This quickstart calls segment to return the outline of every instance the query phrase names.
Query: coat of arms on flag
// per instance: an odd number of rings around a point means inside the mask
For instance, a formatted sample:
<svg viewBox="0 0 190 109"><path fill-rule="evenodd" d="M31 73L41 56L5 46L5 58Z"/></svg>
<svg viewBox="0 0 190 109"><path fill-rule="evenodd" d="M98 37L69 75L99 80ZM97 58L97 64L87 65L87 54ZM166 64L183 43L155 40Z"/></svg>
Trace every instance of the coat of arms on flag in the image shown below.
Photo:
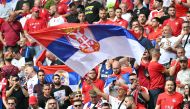
<svg viewBox="0 0 190 109"><path fill-rule="evenodd" d="M93 35L89 29L87 28L83 28L77 27L79 28L75 28L67 30L65 31L69 32L67 36L68 40L74 47L79 49L84 53L90 53L94 52L99 51L100 47L100 44L95 40L94 39Z"/></svg>

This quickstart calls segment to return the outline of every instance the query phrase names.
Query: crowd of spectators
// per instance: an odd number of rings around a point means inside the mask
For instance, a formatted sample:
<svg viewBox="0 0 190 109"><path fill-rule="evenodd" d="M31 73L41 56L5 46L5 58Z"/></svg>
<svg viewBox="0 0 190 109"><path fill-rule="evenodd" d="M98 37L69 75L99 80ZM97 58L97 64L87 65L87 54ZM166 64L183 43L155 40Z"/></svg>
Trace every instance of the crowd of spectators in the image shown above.
<svg viewBox="0 0 190 109"><path fill-rule="evenodd" d="M87 109L190 109L190 21L190 0L10 0L9 2L0 4L0 109ZM81 81L82 86L77 90L62 82L62 77L57 73L54 74L50 81L45 80L47 75L45 71L36 66L36 60L44 48L31 38L30 33L46 28L66 23L93 24L112 25L121 26L131 32L141 45L146 49L139 65L134 58L123 56L117 57L113 59L107 59L88 72L85 77L81 77ZM61 65L65 65L50 52L46 52L44 61L42 62L44 66Z"/></svg>

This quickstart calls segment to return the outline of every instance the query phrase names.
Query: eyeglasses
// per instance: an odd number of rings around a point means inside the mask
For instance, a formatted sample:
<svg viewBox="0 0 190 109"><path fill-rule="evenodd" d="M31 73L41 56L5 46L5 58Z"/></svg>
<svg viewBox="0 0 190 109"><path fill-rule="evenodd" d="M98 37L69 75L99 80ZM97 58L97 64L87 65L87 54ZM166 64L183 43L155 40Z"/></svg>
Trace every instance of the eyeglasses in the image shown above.
<svg viewBox="0 0 190 109"><path fill-rule="evenodd" d="M81 104L77 104L79 105L74 105L74 107L81 107L83 105Z"/></svg>

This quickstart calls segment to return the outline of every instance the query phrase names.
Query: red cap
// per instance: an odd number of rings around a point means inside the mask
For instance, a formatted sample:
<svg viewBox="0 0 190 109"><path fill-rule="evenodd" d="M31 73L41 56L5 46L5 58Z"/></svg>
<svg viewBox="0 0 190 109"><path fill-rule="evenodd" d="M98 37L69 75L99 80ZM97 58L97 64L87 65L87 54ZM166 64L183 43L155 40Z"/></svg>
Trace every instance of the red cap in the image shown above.
<svg viewBox="0 0 190 109"><path fill-rule="evenodd" d="M36 12L40 10L38 7L33 7L32 10L32 12Z"/></svg>
<svg viewBox="0 0 190 109"><path fill-rule="evenodd" d="M128 86L126 85L123 85L119 86L119 88L124 89L126 92L128 90Z"/></svg>
<svg viewBox="0 0 190 109"><path fill-rule="evenodd" d="M29 104L31 105L39 103L38 102L37 97L35 96L31 96L29 99Z"/></svg>

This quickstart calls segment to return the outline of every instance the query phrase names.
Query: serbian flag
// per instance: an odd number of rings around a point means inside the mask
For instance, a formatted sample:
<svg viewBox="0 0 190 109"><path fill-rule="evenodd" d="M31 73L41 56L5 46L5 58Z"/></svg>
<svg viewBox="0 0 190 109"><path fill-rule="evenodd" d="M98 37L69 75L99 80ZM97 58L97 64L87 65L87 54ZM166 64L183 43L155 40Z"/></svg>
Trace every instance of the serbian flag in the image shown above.
<svg viewBox="0 0 190 109"><path fill-rule="evenodd" d="M67 23L69 24L65 24L47 28L36 32L30 33L30 34L34 40L35 40L46 48L55 55L68 66L73 70L83 77L86 73L92 69L104 60L107 59L114 58L120 56L126 56L135 58L139 63L140 61L145 49L129 31L119 26L111 25L100 25L78 24L71 24Z"/></svg>
<svg viewBox="0 0 190 109"><path fill-rule="evenodd" d="M43 50L40 54L36 60L36 65L39 69L44 70L45 74L46 72L46 78L45 76L46 81L50 83L52 82L52 78L55 73L59 74L61 78L61 81L62 85L68 85L70 86L72 90L79 90L81 87L81 79L80 75L72 70L72 69L65 65L53 65L49 66L43 65L44 60L45 62L46 55L45 57L46 51L47 50Z"/></svg>

